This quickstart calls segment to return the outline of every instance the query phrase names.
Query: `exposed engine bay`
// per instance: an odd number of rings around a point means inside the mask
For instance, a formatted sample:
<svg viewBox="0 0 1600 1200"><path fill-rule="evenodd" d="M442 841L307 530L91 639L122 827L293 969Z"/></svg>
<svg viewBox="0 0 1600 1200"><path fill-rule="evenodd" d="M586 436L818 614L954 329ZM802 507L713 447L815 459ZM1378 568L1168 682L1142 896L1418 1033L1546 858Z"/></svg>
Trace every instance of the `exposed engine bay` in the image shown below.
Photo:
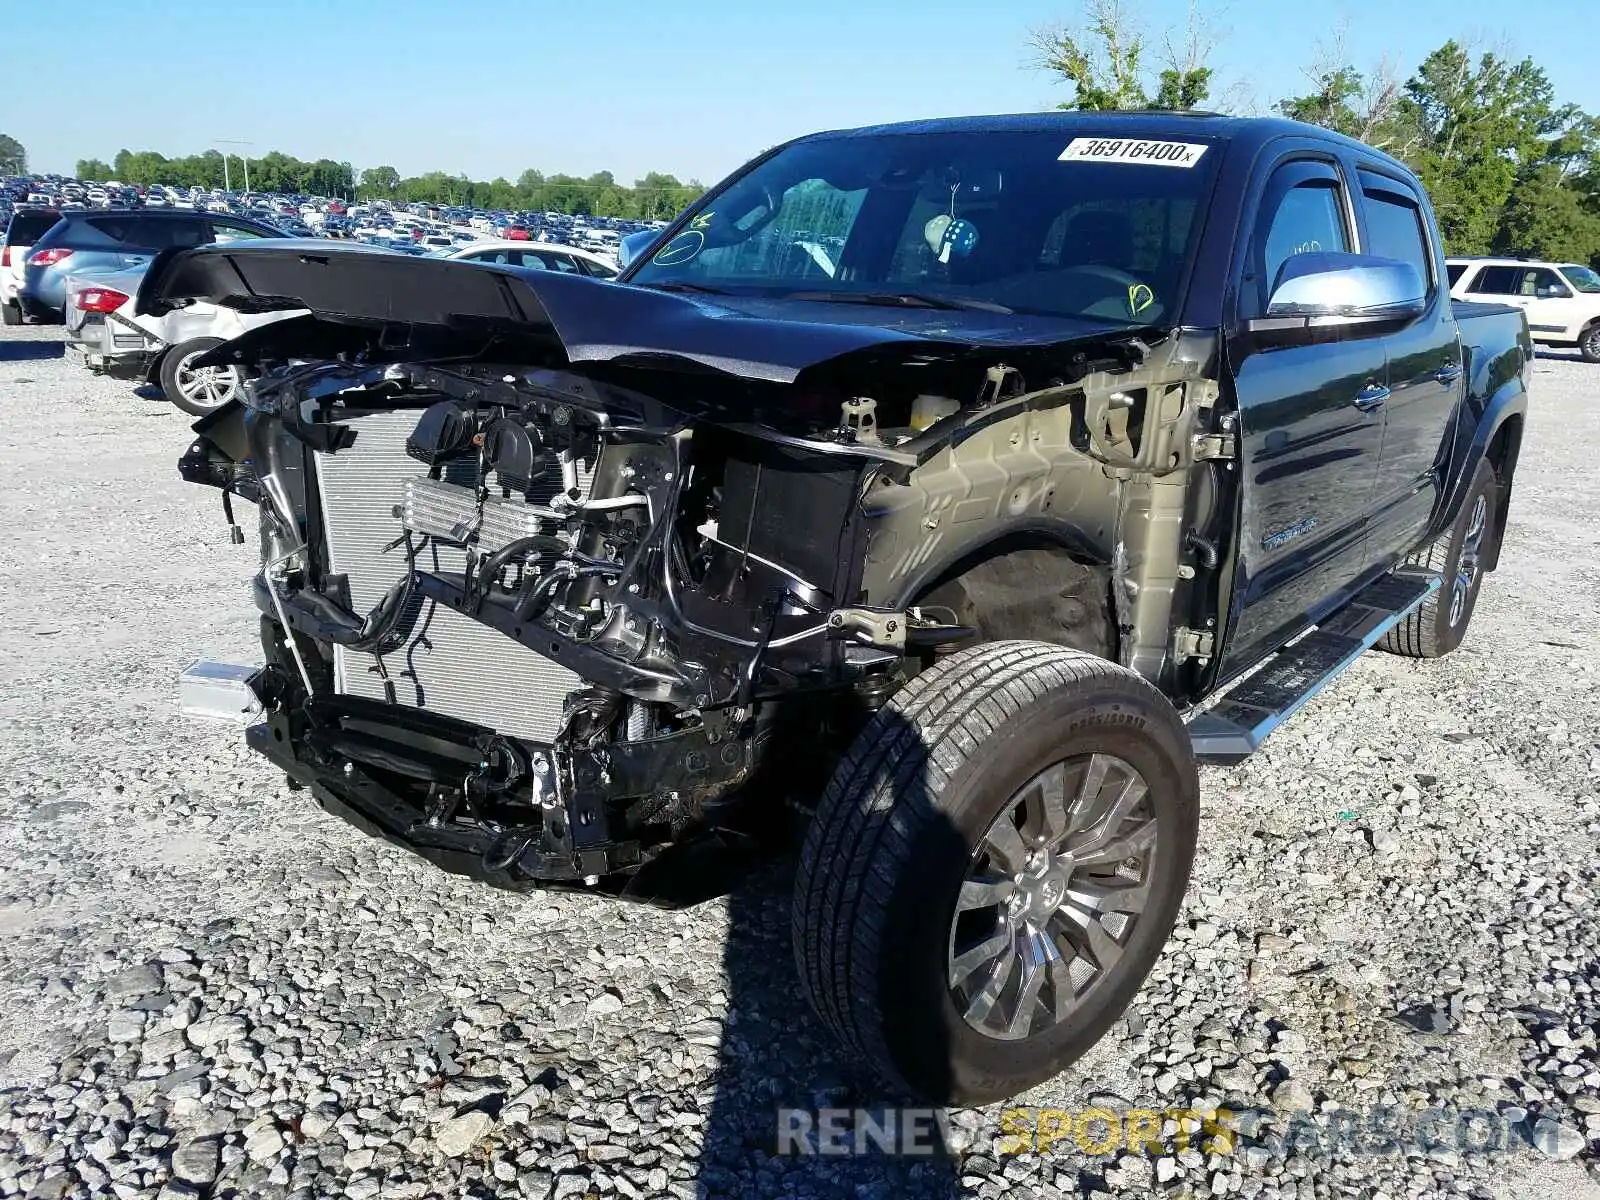
<svg viewBox="0 0 1600 1200"><path fill-rule="evenodd" d="M781 800L836 759L869 713L909 677L949 649L1010 637L1055 641L1124 662L1178 694L1201 687L1210 662L1202 629L1222 599L1218 551L1204 533L1227 514L1226 424L1207 374L1214 343L1173 331L996 349L916 341L804 364L787 381L635 352L581 365L526 344L514 362L413 336L400 348L357 324L307 318L221 350L258 368L246 401L202 421L181 473L259 504L264 568L255 585L267 665L254 685L268 717L248 738L328 807L445 865L505 886L587 885L676 904L719 886L709 862L757 844L791 819Z"/></svg>

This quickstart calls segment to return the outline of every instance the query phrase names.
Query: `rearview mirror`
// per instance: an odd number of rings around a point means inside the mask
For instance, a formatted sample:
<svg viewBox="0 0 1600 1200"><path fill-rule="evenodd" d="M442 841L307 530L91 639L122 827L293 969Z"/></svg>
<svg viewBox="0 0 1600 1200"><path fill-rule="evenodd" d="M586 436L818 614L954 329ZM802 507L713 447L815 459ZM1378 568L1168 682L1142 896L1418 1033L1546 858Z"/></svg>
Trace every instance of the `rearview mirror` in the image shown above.
<svg viewBox="0 0 1600 1200"><path fill-rule="evenodd" d="M1380 333L1386 328L1399 328L1419 318L1426 310L1426 286L1416 269L1409 263L1366 255L1332 252L1309 252L1291 256L1283 263L1272 291L1264 318L1248 322L1247 331L1281 342L1318 340L1319 332L1335 338L1339 331Z"/></svg>

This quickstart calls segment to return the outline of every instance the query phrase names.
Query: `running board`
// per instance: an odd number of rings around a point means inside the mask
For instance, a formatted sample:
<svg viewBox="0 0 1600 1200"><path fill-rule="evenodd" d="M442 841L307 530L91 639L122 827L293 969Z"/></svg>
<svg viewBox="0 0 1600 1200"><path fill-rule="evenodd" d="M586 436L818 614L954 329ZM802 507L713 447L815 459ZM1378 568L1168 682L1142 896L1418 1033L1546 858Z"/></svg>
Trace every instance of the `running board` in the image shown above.
<svg viewBox="0 0 1600 1200"><path fill-rule="evenodd" d="M1264 667L1227 692L1216 706L1195 716L1188 723L1192 747L1200 762L1233 766L1251 755L1277 726L1300 709L1441 586L1440 576L1413 571L1390 574L1370 585L1307 636L1278 652Z"/></svg>

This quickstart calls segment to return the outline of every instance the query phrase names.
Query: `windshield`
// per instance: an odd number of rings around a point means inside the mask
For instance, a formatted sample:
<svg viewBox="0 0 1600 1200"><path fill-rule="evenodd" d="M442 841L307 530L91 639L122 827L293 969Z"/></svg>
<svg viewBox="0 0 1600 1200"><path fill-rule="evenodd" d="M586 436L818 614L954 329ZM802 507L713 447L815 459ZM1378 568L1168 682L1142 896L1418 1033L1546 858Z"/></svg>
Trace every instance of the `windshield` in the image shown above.
<svg viewBox="0 0 1600 1200"><path fill-rule="evenodd" d="M630 275L635 285L817 300L916 304L1153 323L1174 317L1218 151L1207 144L1079 136L1035 130L857 135L819 138L787 147L700 202L677 234Z"/></svg>
<svg viewBox="0 0 1600 1200"><path fill-rule="evenodd" d="M1589 293L1600 293L1600 276L1588 267L1580 265L1562 265L1561 271L1571 285L1580 292Z"/></svg>

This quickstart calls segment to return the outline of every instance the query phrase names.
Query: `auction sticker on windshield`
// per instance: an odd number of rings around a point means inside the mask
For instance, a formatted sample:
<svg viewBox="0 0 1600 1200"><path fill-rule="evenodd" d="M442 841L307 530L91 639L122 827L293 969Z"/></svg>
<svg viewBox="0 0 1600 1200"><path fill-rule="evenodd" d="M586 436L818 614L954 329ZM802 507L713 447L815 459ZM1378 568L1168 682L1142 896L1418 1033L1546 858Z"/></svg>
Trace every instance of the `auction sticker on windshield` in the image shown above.
<svg viewBox="0 0 1600 1200"><path fill-rule="evenodd" d="M1059 157L1060 161L1098 161L1185 168L1192 168L1198 163L1208 147L1202 144L1136 139L1124 139L1081 137L1073 139Z"/></svg>

